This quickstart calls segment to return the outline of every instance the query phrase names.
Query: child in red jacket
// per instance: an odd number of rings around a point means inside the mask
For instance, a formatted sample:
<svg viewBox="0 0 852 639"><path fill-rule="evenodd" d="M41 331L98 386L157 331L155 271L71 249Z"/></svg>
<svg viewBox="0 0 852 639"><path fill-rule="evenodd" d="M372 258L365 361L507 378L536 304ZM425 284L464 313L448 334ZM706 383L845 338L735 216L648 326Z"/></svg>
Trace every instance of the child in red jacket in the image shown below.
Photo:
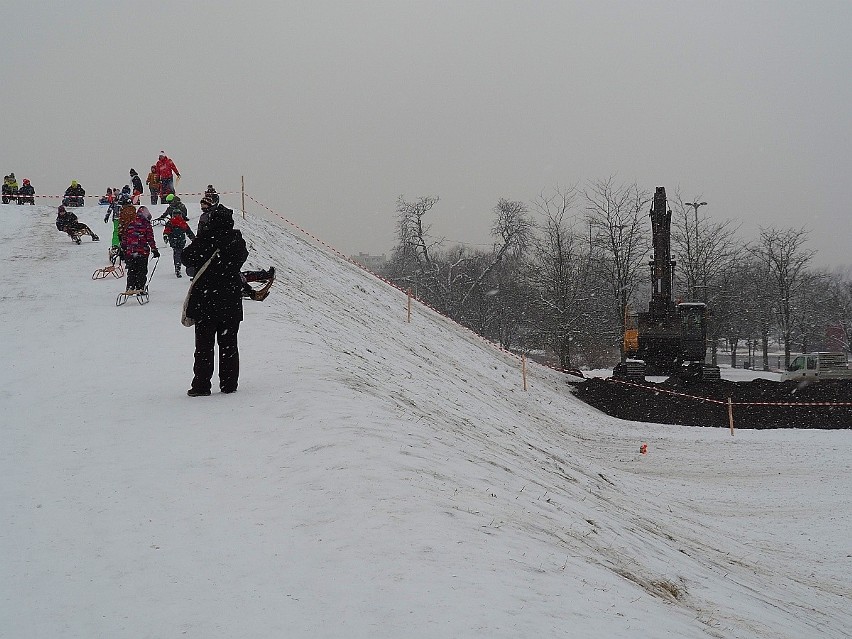
<svg viewBox="0 0 852 639"><path fill-rule="evenodd" d="M165 243L171 246L173 250L174 264L176 277L182 277L182 267L181 256L186 243L187 235L191 241L195 239L195 235L187 223L180 211L175 211L170 219L166 224L164 229L163 236Z"/></svg>

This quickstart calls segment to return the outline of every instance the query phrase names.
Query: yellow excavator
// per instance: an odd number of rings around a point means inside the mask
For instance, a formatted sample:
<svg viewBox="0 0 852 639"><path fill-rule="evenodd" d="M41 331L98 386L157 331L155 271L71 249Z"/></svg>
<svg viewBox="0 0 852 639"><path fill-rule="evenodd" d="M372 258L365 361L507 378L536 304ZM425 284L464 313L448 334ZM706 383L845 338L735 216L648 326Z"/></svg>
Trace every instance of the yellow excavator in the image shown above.
<svg viewBox="0 0 852 639"><path fill-rule="evenodd" d="M644 375L672 376L694 379L719 379L719 367L705 364L706 346L706 308L704 303L698 302L675 303L672 298L675 261L671 259L671 211L667 207L665 187L656 187L651 213L653 255L650 263L652 293L647 312L632 315L625 308L625 327L623 342L626 361L619 363L614 370L614 377L644 379Z"/></svg>

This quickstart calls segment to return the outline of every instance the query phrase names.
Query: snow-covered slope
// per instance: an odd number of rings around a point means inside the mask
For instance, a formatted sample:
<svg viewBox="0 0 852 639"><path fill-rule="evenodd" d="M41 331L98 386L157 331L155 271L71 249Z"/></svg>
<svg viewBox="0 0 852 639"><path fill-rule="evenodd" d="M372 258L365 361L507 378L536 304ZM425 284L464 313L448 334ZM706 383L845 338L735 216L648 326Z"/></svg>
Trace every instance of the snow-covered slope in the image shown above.
<svg viewBox="0 0 852 639"><path fill-rule="evenodd" d="M558 373L531 365L527 392L522 390L519 361L416 304L409 325L404 295L274 223L253 216L237 220L251 247L250 267L277 266L279 277L266 303L248 302L240 335L241 375L238 394L186 398L192 368L193 332L179 325L180 307L189 280L174 278L167 248L154 276L149 305L113 305L125 280L91 281L91 271L106 264L106 242L75 245L53 227L53 208L4 206L0 210L0 492L0 637L686 637L847 637L852 635L852 511L849 432L739 431L682 428L614 421L574 399ZM84 208L79 217L108 239L101 208Z"/></svg>

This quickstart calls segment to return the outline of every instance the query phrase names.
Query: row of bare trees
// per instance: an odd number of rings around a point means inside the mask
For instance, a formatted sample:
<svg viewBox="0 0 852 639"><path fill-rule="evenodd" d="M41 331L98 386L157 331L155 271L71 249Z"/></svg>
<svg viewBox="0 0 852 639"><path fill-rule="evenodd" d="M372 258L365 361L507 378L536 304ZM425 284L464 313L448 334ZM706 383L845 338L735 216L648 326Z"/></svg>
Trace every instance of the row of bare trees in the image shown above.
<svg viewBox="0 0 852 639"><path fill-rule="evenodd" d="M432 234L427 214L440 203L438 197L426 196L410 201L401 196L397 200L397 245L383 275L436 309L505 348L551 352L560 367L611 365L620 351L627 315L647 308L651 278L648 263L651 242L648 216L652 193L633 184L621 184L613 177L538 195L530 204L501 198L493 208L492 246L489 251L448 244ZM759 238L749 241L739 236L739 227L733 220L715 221L676 193L668 195L672 215L672 251L675 256L675 294L679 299L705 301L709 310L708 335L715 364L718 345L725 344L734 366L743 347L753 358L759 348L765 369L769 367L770 344L781 343L788 364L792 352L824 344L826 326L835 326L844 335L842 347L848 351L852 317L852 272L817 270L811 267L815 252L807 247L807 229L760 228Z"/></svg>

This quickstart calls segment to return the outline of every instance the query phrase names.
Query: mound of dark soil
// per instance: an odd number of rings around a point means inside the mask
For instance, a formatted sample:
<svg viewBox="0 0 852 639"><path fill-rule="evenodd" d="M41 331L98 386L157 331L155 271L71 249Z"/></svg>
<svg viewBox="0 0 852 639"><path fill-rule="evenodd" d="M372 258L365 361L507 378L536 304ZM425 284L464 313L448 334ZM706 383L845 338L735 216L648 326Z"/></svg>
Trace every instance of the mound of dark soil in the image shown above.
<svg viewBox="0 0 852 639"><path fill-rule="evenodd" d="M689 383L671 379L661 383L644 382L637 384L611 379L593 378L571 384L577 397L611 416L629 420L694 426L729 427L727 399L733 400L734 428L764 429L769 428L852 429L852 380L825 381L812 384L800 384L796 382L778 382L762 379L746 382L734 382L725 380L705 381ZM814 405L820 403L848 403L848 406Z"/></svg>

